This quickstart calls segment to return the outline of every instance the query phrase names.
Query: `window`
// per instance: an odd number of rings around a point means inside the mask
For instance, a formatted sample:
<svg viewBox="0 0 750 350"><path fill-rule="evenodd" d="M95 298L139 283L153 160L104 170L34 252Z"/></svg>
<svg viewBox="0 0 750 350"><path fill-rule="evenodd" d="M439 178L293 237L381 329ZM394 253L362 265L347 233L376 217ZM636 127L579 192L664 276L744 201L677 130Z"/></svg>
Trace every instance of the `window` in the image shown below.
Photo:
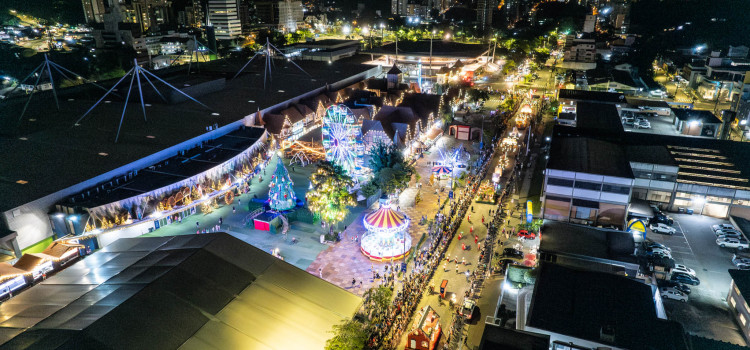
<svg viewBox="0 0 750 350"><path fill-rule="evenodd" d="M739 318L743 326L745 326L747 321L744 315L745 314L739 313Z"/></svg>
<svg viewBox="0 0 750 350"><path fill-rule="evenodd" d="M649 190L646 200L651 201L667 203L670 202L671 194L670 192L661 191Z"/></svg>
<svg viewBox="0 0 750 350"><path fill-rule="evenodd" d="M636 178L649 179L651 179L652 175L652 173L643 171L633 170L633 173Z"/></svg>
<svg viewBox="0 0 750 350"><path fill-rule="evenodd" d="M712 202L723 203L731 203L731 199L730 198L722 197L711 196L707 196L706 199L706 201Z"/></svg>
<svg viewBox="0 0 750 350"><path fill-rule="evenodd" d="M607 192L620 194L624 194L626 195L630 193L630 188L626 186L603 184L602 187L602 192Z"/></svg>
<svg viewBox="0 0 750 350"><path fill-rule="evenodd" d="M731 307L736 307L736 302L734 297L732 297L729 299L729 303L733 306Z"/></svg>
<svg viewBox="0 0 750 350"><path fill-rule="evenodd" d="M600 191L601 189L601 184L599 183L594 183L582 181L576 181L574 187L576 188L589 190Z"/></svg>
<svg viewBox="0 0 750 350"><path fill-rule="evenodd" d="M547 184L549 185L562 186L569 187L573 187L573 180L569 180L556 178L551 177L547 179Z"/></svg>

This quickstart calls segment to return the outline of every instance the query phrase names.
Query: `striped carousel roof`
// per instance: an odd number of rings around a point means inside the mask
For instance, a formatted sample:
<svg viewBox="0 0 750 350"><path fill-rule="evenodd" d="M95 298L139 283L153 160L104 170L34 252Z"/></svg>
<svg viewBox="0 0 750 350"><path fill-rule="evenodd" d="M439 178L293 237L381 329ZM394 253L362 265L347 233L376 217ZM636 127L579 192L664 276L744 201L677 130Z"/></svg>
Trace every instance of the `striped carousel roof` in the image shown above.
<svg viewBox="0 0 750 350"><path fill-rule="evenodd" d="M408 220L405 215L386 206L381 206L381 208L376 211L369 214L365 216L364 221L368 224L374 227L383 228L392 228L404 225Z"/></svg>

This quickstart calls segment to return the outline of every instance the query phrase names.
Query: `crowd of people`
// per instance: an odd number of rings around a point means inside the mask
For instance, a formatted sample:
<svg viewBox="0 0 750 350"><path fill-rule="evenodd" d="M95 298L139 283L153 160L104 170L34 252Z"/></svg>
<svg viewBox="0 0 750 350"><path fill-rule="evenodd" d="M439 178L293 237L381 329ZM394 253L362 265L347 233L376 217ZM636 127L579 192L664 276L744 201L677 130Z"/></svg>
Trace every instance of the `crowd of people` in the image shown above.
<svg viewBox="0 0 750 350"><path fill-rule="evenodd" d="M369 339L368 348L377 349L385 345L390 348L396 347L408 325L410 318L420 301L424 291L428 289L428 284L435 270L439 265L453 237L456 233L477 192L481 179L485 176L488 170L489 161L493 156L496 142L492 142L491 146L482 151L479 161L480 167L476 174L468 177L468 186L456 193L455 199L449 203L450 209L450 215L443 215L441 210L435 217L434 223L428 232L430 236L429 245L415 256L414 268L403 278L403 282L393 301L392 306L387 310L366 310L366 314L377 320L378 327L374 327L374 331ZM390 279L383 285L394 289L394 280ZM482 249L487 249L486 245Z"/></svg>
<svg viewBox="0 0 750 350"><path fill-rule="evenodd" d="M468 176L467 186L455 194L455 200L447 200L442 203L433 223L428 231L430 238L428 246L415 255L414 269L403 277L401 285L390 307L384 310L366 310L365 314L369 315L371 324L375 325L367 345L369 349L396 348L403 334L407 329L411 317L420 301L425 290L434 290L434 285L428 284L441 261L445 258L445 254L452 239L457 233L460 225L470 208L478 190L481 180L488 172L491 158L495 155L497 141L496 137L488 148L484 149L479 158L479 170L473 175ZM519 151L516 155L516 164L498 202L498 209L489 211L491 219L483 223L487 228L487 235L482 246L475 237L479 254L477 268L467 277L470 287L466 296L471 298L481 287L485 275L492 272L490 263L498 233L505 225L506 211L503 206L509 200L509 196L523 164L519 159L525 156ZM461 334L464 325L462 317L457 317L459 308L457 306L446 343L446 347ZM388 274L389 278L381 280L381 285L394 290L397 273L396 269L392 268ZM498 131L497 135L503 135L507 127L504 123ZM370 302L365 305L375 305Z"/></svg>

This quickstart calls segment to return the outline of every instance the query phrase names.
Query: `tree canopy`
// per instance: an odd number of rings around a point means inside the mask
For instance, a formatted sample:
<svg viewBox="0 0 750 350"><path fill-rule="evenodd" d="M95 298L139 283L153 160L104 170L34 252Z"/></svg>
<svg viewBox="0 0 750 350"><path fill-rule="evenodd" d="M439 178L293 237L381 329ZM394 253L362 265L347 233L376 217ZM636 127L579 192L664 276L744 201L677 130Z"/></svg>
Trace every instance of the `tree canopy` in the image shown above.
<svg viewBox="0 0 750 350"><path fill-rule="evenodd" d="M313 189L306 194L309 209L328 223L337 223L343 220L349 214L349 207L357 205L353 198L348 189L353 186L353 181L345 172L342 167L327 161L319 162L317 172L312 175L311 182Z"/></svg>
<svg viewBox="0 0 750 350"><path fill-rule="evenodd" d="M412 175L416 173L415 168L406 161L402 153L395 144L387 145L380 143L372 148L369 153L370 159L369 164L374 174L373 181L384 193L390 194L407 187Z"/></svg>
<svg viewBox="0 0 750 350"><path fill-rule="evenodd" d="M368 333L364 324L358 320L348 319L338 325L334 325L332 331L329 332L335 335L327 341L325 348L327 350L359 350L363 349L368 338Z"/></svg>

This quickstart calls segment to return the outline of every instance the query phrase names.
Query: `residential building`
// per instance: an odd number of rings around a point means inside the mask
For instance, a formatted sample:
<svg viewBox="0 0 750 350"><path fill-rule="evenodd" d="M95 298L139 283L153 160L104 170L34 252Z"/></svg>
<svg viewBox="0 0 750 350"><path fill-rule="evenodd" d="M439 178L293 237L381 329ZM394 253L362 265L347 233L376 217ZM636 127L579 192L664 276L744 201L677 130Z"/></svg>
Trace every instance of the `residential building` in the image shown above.
<svg viewBox="0 0 750 350"><path fill-rule="evenodd" d="M596 46L595 39L583 38L584 37L579 38L573 35L567 35L564 51L564 61L577 62L592 63L596 61Z"/></svg>
<svg viewBox="0 0 750 350"><path fill-rule="evenodd" d="M582 32L585 33L592 33L595 31L596 23L596 15L590 14L585 16L585 18Z"/></svg>
<svg viewBox="0 0 750 350"><path fill-rule="evenodd" d="M208 0L208 20L215 30L216 39L221 40L229 40L236 39L241 33L241 23L239 18L238 9L236 0Z"/></svg>
<svg viewBox="0 0 750 350"><path fill-rule="evenodd" d="M407 14L407 10L408 0L391 0L391 14L393 15L400 16L404 16Z"/></svg>
<svg viewBox="0 0 750 350"><path fill-rule="evenodd" d="M289 32L296 31L296 28L304 24L304 8L301 1L260 1L255 3L255 9L258 17L262 25L284 31Z"/></svg>
<svg viewBox="0 0 750 350"><path fill-rule="evenodd" d="M279 12L279 28L284 32L296 32L298 27L304 23L304 15L302 1L296 1L286 0L279 2L278 6Z"/></svg>
<svg viewBox="0 0 750 350"><path fill-rule="evenodd" d="M84 11L84 16L86 23L102 23L104 20L104 15L106 12L106 8L103 0L82 0L82 3Z"/></svg>
<svg viewBox="0 0 750 350"><path fill-rule="evenodd" d="M493 17L493 13L497 7L497 0L477 0L477 21L482 29L489 28L492 26Z"/></svg>

